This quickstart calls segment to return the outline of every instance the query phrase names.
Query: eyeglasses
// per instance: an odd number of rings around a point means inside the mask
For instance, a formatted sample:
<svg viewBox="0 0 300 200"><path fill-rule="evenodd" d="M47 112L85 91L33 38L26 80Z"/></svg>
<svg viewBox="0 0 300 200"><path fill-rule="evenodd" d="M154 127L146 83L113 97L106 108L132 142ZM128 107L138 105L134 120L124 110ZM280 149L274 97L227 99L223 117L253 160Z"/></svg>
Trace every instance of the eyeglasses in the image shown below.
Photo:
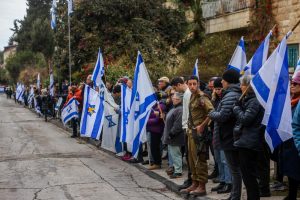
<svg viewBox="0 0 300 200"><path fill-rule="evenodd" d="M300 84L295 82L291 82L291 85L294 86L300 85Z"/></svg>

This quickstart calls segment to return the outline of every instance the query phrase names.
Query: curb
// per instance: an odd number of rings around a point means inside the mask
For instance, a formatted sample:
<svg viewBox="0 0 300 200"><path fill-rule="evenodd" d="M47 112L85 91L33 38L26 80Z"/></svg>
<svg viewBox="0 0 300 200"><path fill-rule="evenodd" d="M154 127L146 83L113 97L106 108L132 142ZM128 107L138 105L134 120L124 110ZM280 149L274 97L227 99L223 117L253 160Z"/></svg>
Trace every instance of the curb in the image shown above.
<svg viewBox="0 0 300 200"><path fill-rule="evenodd" d="M166 186L166 188L180 196L185 199L192 200L215 200L213 199L205 196L201 197L197 197L186 195L181 194L179 191L179 185L156 173L147 169L141 165L139 164L130 163L126 162L131 165L135 167L142 172L152 178L160 182ZM98 149L120 160L122 160L118 157L114 155L114 153L100 147L95 140L90 139L86 140L80 137L76 139L84 141L94 146ZM51 118L53 119L48 120L47 122L57 126L58 127L70 133L72 133L72 129L68 127L63 126L61 122L56 119ZM36 115L36 111L35 113L34 110L27 108L29 110Z"/></svg>

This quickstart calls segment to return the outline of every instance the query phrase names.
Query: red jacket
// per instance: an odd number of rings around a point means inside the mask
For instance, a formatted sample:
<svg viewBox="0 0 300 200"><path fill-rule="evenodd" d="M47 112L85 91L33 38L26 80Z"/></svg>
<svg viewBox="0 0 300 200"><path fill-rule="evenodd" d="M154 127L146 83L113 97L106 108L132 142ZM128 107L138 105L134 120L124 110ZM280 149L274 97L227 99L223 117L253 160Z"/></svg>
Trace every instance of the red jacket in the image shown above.
<svg viewBox="0 0 300 200"><path fill-rule="evenodd" d="M77 88L74 93L72 92L69 93L67 97L65 105L67 104L69 100L73 97L79 102L79 106L78 107L79 111L82 111L83 98L81 93L83 92L78 88Z"/></svg>

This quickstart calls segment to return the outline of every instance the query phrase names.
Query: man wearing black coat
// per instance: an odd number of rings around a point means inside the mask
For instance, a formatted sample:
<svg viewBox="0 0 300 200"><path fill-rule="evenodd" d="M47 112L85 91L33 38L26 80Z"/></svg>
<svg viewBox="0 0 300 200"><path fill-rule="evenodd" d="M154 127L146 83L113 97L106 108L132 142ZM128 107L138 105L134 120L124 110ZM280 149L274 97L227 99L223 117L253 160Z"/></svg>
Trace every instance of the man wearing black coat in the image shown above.
<svg viewBox="0 0 300 200"><path fill-rule="evenodd" d="M213 132L219 133L220 145L221 149L224 150L225 155L232 177L232 187L231 194L229 198L231 200L240 200L241 194L241 190L242 182L241 173L238 160L239 160L238 152L233 145L234 140L233 133L234 128L236 123L236 119L233 112L233 108L235 104L238 100L241 95L241 91L239 85L239 79L240 75L239 72L233 69L229 69L223 73L222 79L222 83L224 91L223 97L216 110L209 113L210 119L214 121L214 129L217 129Z"/></svg>

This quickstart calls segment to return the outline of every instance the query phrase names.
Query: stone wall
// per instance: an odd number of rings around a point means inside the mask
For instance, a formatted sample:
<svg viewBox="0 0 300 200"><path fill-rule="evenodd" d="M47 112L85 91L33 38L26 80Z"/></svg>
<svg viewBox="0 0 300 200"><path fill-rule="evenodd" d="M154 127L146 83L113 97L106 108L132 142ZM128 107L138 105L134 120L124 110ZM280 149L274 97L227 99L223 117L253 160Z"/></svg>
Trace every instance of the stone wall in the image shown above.
<svg viewBox="0 0 300 200"><path fill-rule="evenodd" d="M298 0L273 0L272 3L273 8L273 12L275 19L278 24L279 32L279 39L283 39L282 38L288 31L292 29L295 24L300 20L300 1ZM288 39L288 43L291 44L299 44L300 42L300 24L295 30L292 36Z"/></svg>
<svg viewBox="0 0 300 200"><path fill-rule="evenodd" d="M206 32L208 34L212 33L221 32L229 30L239 29L241 28L245 28L249 26L250 16L250 11L249 9L245 9L235 12L226 14L219 17L208 19L205 24Z"/></svg>

